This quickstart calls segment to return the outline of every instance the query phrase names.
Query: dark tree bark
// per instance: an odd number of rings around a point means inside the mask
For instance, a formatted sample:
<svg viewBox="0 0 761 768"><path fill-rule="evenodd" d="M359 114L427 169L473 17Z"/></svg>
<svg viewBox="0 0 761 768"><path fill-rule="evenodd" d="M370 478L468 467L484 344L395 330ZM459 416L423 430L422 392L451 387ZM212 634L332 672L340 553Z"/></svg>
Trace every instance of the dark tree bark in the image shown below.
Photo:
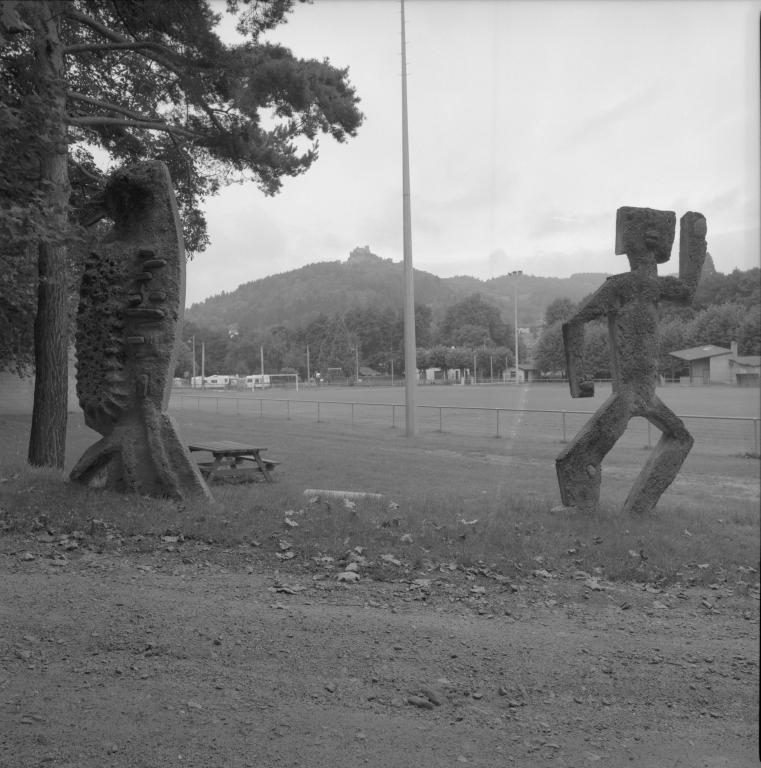
<svg viewBox="0 0 761 768"><path fill-rule="evenodd" d="M39 273L38 304L34 330L35 342L35 390L28 460L33 465L63 467L65 452L68 383L67 348L68 339L66 246L42 242L39 246ZM59 36L59 2L39 2L30 5L37 83L40 95L49 101L51 111L47 147L41 159L41 182L46 189L51 217L59 219L60 231L65 232L70 189L67 164L68 148L66 141L66 102L63 51Z"/></svg>

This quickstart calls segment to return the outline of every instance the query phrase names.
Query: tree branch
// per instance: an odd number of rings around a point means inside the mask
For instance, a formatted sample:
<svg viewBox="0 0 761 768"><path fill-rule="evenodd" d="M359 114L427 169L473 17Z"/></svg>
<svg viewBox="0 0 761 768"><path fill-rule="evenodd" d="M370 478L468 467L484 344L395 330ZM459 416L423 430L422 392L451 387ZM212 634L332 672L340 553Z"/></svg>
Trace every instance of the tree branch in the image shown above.
<svg viewBox="0 0 761 768"><path fill-rule="evenodd" d="M81 164L74 160L73 158L69 157L68 159L69 163L76 167L83 175L100 185L106 184L102 178L95 175L89 171Z"/></svg>
<svg viewBox="0 0 761 768"><path fill-rule="evenodd" d="M70 125L84 127L91 125L110 125L153 130L158 130L183 136L196 139L205 138L203 135L195 133L163 123L150 122L97 116L83 117L76 117L66 116L66 123Z"/></svg>
<svg viewBox="0 0 761 768"><path fill-rule="evenodd" d="M125 44L138 47L138 43L131 41L71 6L67 6L65 13L69 19L82 23L117 44ZM149 51L152 47L166 52L173 56L177 56L174 52L160 44L147 41L139 41L139 47L147 50L144 55L178 75L183 80L185 76L181 70L165 57Z"/></svg>
<svg viewBox="0 0 761 768"><path fill-rule="evenodd" d="M116 43L127 43L131 46L132 42L71 6L67 6L65 13L68 18L86 25L108 39ZM144 55L177 75L181 84L187 80L187 75L178 67L164 57L153 52L146 47ZM193 99L197 104L207 115L217 130L224 135L229 135L227 130L222 125L209 105L200 96ZM171 50L170 54L175 55ZM150 47L154 47L153 43Z"/></svg>
<svg viewBox="0 0 761 768"><path fill-rule="evenodd" d="M187 182L191 195L193 194L192 177L192 165L184 151L181 144L177 140L174 135L170 133L169 136L175 148L184 161L186 166Z"/></svg>
<svg viewBox="0 0 761 768"><path fill-rule="evenodd" d="M176 54L168 48L160 44L149 41L138 41L136 42L104 43L85 43L66 46L62 49L64 54L69 54L88 51L130 50L131 49L154 49L162 53L174 56Z"/></svg>
<svg viewBox="0 0 761 768"><path fill-rule="evenodd" d="M69 90L67 90L66 94L68 98L83 102L112 111L118 112L134 119L142 121L151 122L155 121L160 123L163 122L160 118L154 118L110 103Z"/></svg>

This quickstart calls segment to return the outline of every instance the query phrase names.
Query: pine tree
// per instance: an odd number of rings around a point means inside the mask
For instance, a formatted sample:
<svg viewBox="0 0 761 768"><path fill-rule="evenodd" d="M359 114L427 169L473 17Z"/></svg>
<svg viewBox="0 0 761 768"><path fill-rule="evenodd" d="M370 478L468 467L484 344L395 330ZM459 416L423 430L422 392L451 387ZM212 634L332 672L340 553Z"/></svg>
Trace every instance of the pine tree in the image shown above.
<svg viewBox="0 0 761 768"><path fill-rule="evenodd" d="M34 337L35 396L29 452L29 463L63 467L67 400L67 351L68 245L78 236L76 224L92 223L104 214L98 202L105 178L86 148L90 144L106 151L117 164L157 158L167 163L176 189L188 252L202 250L209 240L200 204L230 182L252 181L268 196L280 190L283 178L304 173L317 158L317 133L327 133L340 142L355 134L363 118L346 70L322 61L299 59L282 46L261 41L261 34L283 22L296 0L227 0L227 11L238 16L237 30L248 38L242 45L226 46L213 30L220 20L205 0L26 0L19 2L2 1L0 12L0 128L11 125L14 142L23 148L3 168L4 195L0 204L0 239L27 297L16 305L28 313L29 301L25 269L34 249L37 267ZM270 108L279 122L271 131L261 127L261 110ZM299 155L294 141L301 136L313 141L312 148ZM0 286L7 299L7 279Z"/></svg>

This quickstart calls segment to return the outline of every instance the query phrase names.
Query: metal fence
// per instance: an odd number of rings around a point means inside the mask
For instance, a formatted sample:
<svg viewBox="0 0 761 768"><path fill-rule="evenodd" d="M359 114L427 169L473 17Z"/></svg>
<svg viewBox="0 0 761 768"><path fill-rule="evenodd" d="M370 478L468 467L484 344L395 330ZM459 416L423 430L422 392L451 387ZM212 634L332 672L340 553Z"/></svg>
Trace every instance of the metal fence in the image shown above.
<svg viewBox="0 0 761 768"><path fill-rule="evenodd" d="M420 431L435 431L472 436L506 438L529 442L569 442L594 412L436 405L418 405ZM172 394L170 407L207 413L314 420L318 422L333 421L391 427L404 426L405 404L295 399ZM759 455L760 419L756 417L726 417L695 415L681 415L695 440L694 450L704 453L722 455ZM623 446L652 447L661 433L644 418L633 418L618 444Z"/></svg>

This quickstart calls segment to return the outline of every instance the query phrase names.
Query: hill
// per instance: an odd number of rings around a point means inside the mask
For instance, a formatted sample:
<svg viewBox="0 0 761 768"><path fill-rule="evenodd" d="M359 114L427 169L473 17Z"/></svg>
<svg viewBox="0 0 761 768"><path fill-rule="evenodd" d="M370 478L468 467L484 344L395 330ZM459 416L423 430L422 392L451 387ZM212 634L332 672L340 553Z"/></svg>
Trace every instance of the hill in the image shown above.
<svg viewBox="0 0 761 768"><path fill-rule="evenodd" d="M354 249L346 261L321 262L247 283L230 292L222 292L186 309L185 317L199 326L221 331L236 324L240 333L287 321L294 325L305 325L321 314L344 313L353 307L403 308L404 280L403 263L376 256L367 247ZM501 276L484 281L470 276L443 278L415 269L415 300L432 308L434 326L439 324L449 306L476 292L480 293L498 306L506 320L511 320L513 311L513 277ZM518 278L519 326L530 326L539 323L548 304L557 296L565 296L576 302L600 286L606 277L604 273L579 273L567 278L552 278L524 275Z"/></svg>

